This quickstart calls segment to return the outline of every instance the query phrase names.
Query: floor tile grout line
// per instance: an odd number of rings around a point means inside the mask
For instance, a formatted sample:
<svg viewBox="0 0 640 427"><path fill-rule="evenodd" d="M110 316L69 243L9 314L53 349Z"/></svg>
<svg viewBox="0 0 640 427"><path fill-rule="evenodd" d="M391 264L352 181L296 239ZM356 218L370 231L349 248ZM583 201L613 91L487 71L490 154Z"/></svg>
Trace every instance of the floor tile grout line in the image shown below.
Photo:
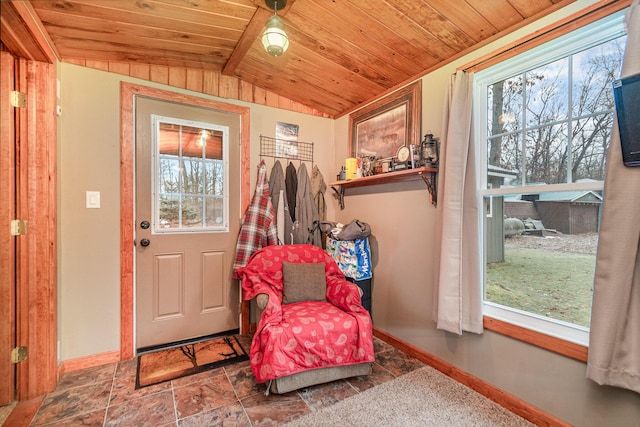
<svg viewBox="0 0 640 427"><path fill-rule="evenodd" d="M241 406L244 414L250 425L251 426L253 426L253 423L247 412L246 408L242 400L243 399L240 399L232 383L232 387L234 391L238 400L238 402Z"/></svg>
<svg viewBox="0 0 640 427"><path fill-rule="evenodd" d="M371 362L373 363L392 376L394 379L398 377L397 376L393 374L394 373L390 371L380 364L376 362Z"/></svg>
<svg viewBox="0 0 640 427"><path fill-rule="evenodd" d="M235 387L234 387L228 372L226 368L224 367L223 366L223 371L226 378L229 383L230 384L235 396L237 401L240 402L240 399L236 390Z"/></svg>
<svg viewBox="0 0 640 427"><path fill-rule="evenodd" d="M307 407L309 409L310 413L314 412L314 410L309 403L303 397L301 393L306 392L304 391L308 390L308 387L305 387L305 388L297 390L295 390L295 391L297 395Z"/></svg>
<svg viewBox="0 0 640 427"><path fill-rule="evenodd" d="M223 374L229 383L233 392L235 397L235 401L230 401L226 403L220 405L214 408L210 408L208 411L204 410L197 413L189 415L185 417L180 418L177 413L177 402L175 398L175 393L173 393L174 399L174 403L176 418L176 425L178 425L180 421L214 410L236 403L240 404L247 419L250 423L252 425L251 421L248 416L244 407L239 397L235 388L232 383L228 373L226 367L222 367ZM184 385L179 387L174 386L173 381L171 382L172 390L173 392L176 388L185 387L188 385ZM209 379L205 379L200 381L196 381L191 384L201 383L199 382L209 381Z"/></svg>
<svg viewBox="0 0 640 427"><path fill-rule="evenodd" d="M60 393L64 393L71 390L87 387L95 386L95 385L109 382L105 379L104 381L94 382L81 386L72 387L61 390L57 392L55 390L49 393L45 394L38 408L35 412L33 418L29 422L28 426L38 426L38 424L34 425L33 423L35 419L36 419L46 400L49 397L53 394ZM80 415L82 415L98 411L103 409L101 408L96 408L92 410L81 411L80 413L75 413L64 418L51 420L44 424L39 424L44 427L45 427L53 423L58 423L74 417ZM106 414L109 403L108 400L105 407L105 416L104 420L103 425L106 424ZM110 396L113 388L113 380L110 391Z"/></svg>
<svg viewBox="0 0 640 427"><path fill-rule="evenodd" d="M107 426L107 417L113 394L113 392L115 385L116 377L120 363L121 362L116 362L113 374L112 379L111 387L108 399L106 405L103 420L103 426Z"/></svg>
<svg viewBox="0 0 640 427"><path fill-rule="evenodd" d="M250 418L242 401L239 396L233 383L232 382L226 367L222 367L225 375L231 386L238 403L241 405L243 412L250 425L253 426L253 423Z"/></svg>
<svg viewBox="0 0 640 427"><path fill-rule="evenodd" d="M174 410L175 425L178 426L179 423L178 422L179 418L178 415L176 398L175 393L175 388L172 380L171 383L171 388L172 398Z"/></svg>
<svg viewBox="0 0 640 427"><path fill-rule="evenodd" d="M358 388L353 385L348 379L345 379L345 381L352 389L356 391L357 394L360 394L361 392Z"/></svg>
<svg viewBox="0 0 640 427"><path fill-rule="evenodd" d="M240 400L238 400L242 408L243 412L244 413L246 418L249 422L250 426L252 426L254 425L246 410L246 409L242 401L242 400L238 399Z"/></svg>

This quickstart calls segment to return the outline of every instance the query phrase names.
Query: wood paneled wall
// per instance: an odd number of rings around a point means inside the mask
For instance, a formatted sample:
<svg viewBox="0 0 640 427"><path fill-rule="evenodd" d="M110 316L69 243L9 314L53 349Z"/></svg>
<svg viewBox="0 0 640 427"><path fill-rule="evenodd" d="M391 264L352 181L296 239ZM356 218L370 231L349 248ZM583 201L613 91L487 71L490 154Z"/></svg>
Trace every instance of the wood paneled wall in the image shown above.
<svg viewBox="0 0 640 427"><path fill-rule="evenodd" d="M270 91L261 88L235 77L224 75L219 72L215 71L144 64L124 63L108 61L80 60L62 60L66 62L73 64L129 76L170 86L202 93L223 98L238 100L302 113L320 117L333 118L313 108L294 101Z"/></svg>
<svg viewBox="0 0 640 427"><path fill-rule="evenodd" d="M56 288L56 162L57 134L55 113L56 109L56 65L23 59L18 59L17 63L16 86L19 91L26 93L28 107L18 109L16 120L16 218L27 220L27 234L16 237L17 325L17 346L28 346L28 359L17 365L17 384L18 400L28 400L54 390L57 381Z"/></svg>
<svg viewBox="0 0 640 427"><path fill-rule="evenodd" d="M14 57L6 51L0 51L0 202L0 222L4 230L0 233L0 310L2 314L0 322L0 354L4 359L0 364L0 406L8 404L14 400L14 392L15 370L13 365L7 362L8 356L15 346L15 242L16 238L8 233L6 229L15 216L15 169L14 108L9 101L9 96L14 87Z"/></svg>

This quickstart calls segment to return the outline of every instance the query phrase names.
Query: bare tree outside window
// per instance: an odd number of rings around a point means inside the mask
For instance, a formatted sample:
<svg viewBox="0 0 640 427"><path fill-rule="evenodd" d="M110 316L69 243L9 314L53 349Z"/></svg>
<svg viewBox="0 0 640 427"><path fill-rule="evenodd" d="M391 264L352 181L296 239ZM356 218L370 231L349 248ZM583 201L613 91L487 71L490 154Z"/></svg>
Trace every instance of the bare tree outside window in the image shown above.
<svg viewBox="0 0 640 427"><path fill-rule="evenodd" d="M488 165L513 172L518 177L513 184L522 185L523 178L527 184L548 184L574 182L583 179L603 180L609 140L613 122L613 102L611 83L619 75L624 44L624 36L570 56L490 85L488 89Z"/></svg>
<svg viewBox="0 0 640 427"><path fill-rule="evenodd" d="M599 216L603 192L586 190L573 184L586 181L600 182L605 179L606 159L614 121L614 104L611 84L620 74L626 35L526 70L519 70L511 76L486 86L487 130L486 173L487 189L502 188L500 192L484 196L486 208L491 210L491 216L485 215L485 301L586 328L589 324Z"/></svg>

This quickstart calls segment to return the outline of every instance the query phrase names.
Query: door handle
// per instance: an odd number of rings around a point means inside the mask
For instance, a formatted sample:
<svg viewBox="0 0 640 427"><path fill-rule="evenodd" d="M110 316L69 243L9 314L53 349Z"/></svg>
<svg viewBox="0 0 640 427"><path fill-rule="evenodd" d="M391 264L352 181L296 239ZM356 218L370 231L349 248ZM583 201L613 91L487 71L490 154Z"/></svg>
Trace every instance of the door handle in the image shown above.
<svg viewBox="0 0 640 427"><path fill-rule="evenodd" d="M148 229L150 227L150 223L147 221L145 220L140 223L140 227L143 229Z"/></svg>
<svg viewBox="0 0 640 427"><path fill-rule="evenodd" d="M145 238L146 239L141 239L140 241L140 245L144 247L146 247L150 245L150 240Z"/></svg>

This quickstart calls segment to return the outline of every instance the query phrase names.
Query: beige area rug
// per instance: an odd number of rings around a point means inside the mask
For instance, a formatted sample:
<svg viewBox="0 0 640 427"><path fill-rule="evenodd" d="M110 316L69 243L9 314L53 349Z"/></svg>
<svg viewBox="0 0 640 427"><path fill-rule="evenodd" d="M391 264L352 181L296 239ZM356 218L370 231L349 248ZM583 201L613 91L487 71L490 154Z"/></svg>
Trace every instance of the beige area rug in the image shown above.
<svg viewBox="0 0 640 427"><path fill-rule="evenodd" d="M227 336L166 349L140 355L138 361L136 384L136 389L182 377L249 359L247 355L235 336Z"/></svg>
<svg viewBox="0 0 640 427"><path fill-rule="evenodd" d="M530 427L534 425L474 391L430 367L424 367L400 377L302 417L287 424L288 427L317 426L327 427L332 426L436 426L440 427L451 426L495 427L499 426L510 427Z"/></svg>

